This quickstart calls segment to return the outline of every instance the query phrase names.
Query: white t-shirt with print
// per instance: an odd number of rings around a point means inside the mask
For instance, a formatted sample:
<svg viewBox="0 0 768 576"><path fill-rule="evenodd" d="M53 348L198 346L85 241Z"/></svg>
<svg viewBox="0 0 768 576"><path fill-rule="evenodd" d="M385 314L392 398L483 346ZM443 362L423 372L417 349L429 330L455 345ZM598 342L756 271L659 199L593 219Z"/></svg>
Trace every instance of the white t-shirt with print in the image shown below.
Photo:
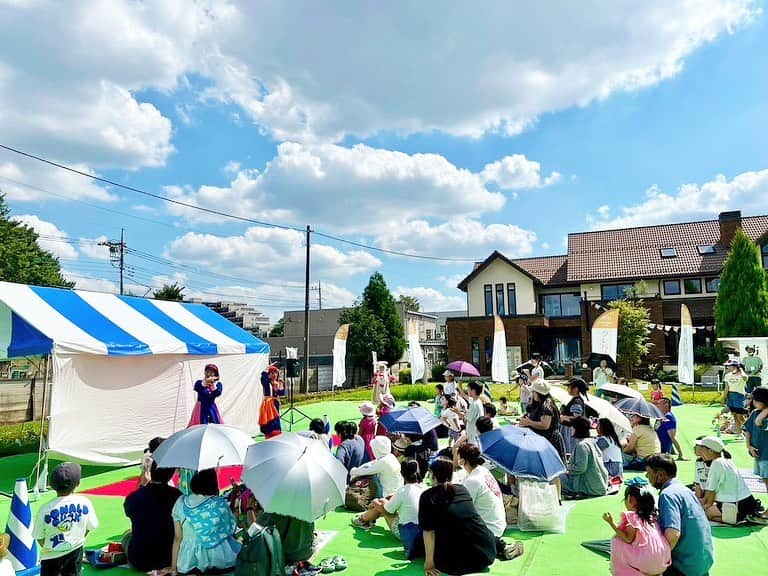
<svg viewBox="0 0 768 576"><path fill-rule="evenodd" d="M732 460L720 457L713 461L710 467L705 487L706 491L715 492L715 500L719 502L724 502L735 503L749 497L751 493L749 489Z"/></svg>
<svg viewBox="0 0 768 576"><path fill-rule="evenodd" d="M477 466L462 483L469 493L477 511L490 531L497 537L502 536L506 528L506 517L502 494L497 481L489 470L482 466Z"/></svg>
<svg viewBox="0 0 768 576"><path fill-rule="evenodd" d="M39 541L44 541L40 553L41 560L46 560L58 558L84 545L87 532L96 529L98 525L98 520L92 504L86 497L75 494L54 499L41 507L37 514L33 530L33 537Z"/></svg>
<svg viewBox="0 0 768 576"><path fill-rule="evenodd" d="M406 484L397 490L384 506L385 510L391 514L398 514L398 524L404 524L411 523L418 524L418 511L420 496L427 488L423 483L416 483L414 484Z"/></svg>
<svg viewBox="0 0 768 576"><path fill-rule="evenodd" d="M449 429L455 432L461 431L461 424L460 419L458 415L453 409L449 408L444 408L441 414L441 418Z"/></svg>

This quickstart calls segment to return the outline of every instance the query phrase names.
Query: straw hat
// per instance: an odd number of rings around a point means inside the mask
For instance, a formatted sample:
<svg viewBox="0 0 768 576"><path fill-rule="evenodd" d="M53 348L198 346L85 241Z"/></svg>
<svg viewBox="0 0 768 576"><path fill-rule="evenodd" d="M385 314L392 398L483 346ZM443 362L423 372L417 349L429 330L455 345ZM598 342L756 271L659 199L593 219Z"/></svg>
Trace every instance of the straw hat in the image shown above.
<svg viewBox="0 0 768 576"><path fill-rule="evenodd" d="M538 380L532 384L532 390L541 395L549 395L551 390L551 385L547 381L543 380Z"/></svg>
<svg viewBox="0 0 768 576"><path fill-rule="evenodd" d="M359 407L360 412L364 416L371 416L375 414L376 408L372 402L363 402Z"/></svg>

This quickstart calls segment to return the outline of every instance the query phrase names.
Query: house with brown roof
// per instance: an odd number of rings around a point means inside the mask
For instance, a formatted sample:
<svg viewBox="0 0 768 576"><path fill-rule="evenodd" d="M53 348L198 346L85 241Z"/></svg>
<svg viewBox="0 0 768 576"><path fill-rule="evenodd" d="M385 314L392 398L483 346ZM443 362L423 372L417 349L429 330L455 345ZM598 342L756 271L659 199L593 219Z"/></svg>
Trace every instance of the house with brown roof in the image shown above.
<svg viewBox="0 0 768 576"><path fill-rule="evenodd" d="M510 366L515 366L535 352L541 353L563 374L570 365L578 367L591 350L590 329L602 306L631 292L640 297L650 312L651 323L657 326L651 333L652 351L649 357L660 362L675 362L677 354L677 332L663 327L680 326L680 303L689 306L695 326L704 327L696 331L694 346L714 344L714 308L721 272L736 230L740 227L760 246L764 267L768 268L768 215L743 217L739 211L722 212L717 220L573 233L568 235L568 253L564 255L530 258L510 259L496 250L474 268L457 286L467 295L467 316L447 318L448 354L450 360L463 359L474 363L484 375L490 374L493 337L493 314L501 315L505 325Z"/></svg>

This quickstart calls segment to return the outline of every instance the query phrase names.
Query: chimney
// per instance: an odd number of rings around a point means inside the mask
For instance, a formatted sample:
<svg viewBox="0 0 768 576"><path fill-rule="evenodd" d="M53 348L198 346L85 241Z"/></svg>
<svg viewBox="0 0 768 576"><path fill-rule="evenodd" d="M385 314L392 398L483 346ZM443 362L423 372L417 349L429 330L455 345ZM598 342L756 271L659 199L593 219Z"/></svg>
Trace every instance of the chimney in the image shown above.
<svg viewBox="0 0 768 576"><path fill-rule="evenodd" d="M720 238L719 243L728 246L730 246L735 236L737 229L741 227L741 211L736 211L720 212L719 217Z"/></svg>

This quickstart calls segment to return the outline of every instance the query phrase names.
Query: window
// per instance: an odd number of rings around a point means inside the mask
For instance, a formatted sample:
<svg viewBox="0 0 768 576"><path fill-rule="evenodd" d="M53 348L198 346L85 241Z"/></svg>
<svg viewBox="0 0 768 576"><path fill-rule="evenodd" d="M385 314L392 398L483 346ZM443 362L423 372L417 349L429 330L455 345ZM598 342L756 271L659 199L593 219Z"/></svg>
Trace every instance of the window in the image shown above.
<svg viewBox="0 0 768 576"><path fill-rule="evenodd" d="M707 278L705 282L706 282L706 292L711 293L717 293L719 289L720 279L716 277L717 278Z"/></svg>
<svg viewBox="0 0 768 576"><path fill-rule="evenodd" d="M541 297L541 307L545 315L549 317L569 317L580 316L581 312L581 297L577 294L548 294Z"/></svg>
<svg viewBox="0 0 768 576"><path fill-rule="evenodd" d="M631 283L627 284L602 285L602 300L608 301L617 300L625 298L628 292L634 290L634 284Z"/></svg>
<svg viewBox="0 0 768 576"><path fill-rule="evenodd" d="M763 267L768 270L768 243L764 244L761 249Z"/></svg>
<svg viewBox="0 0 768 576"><path fill-rule="evenodd" d="M426 340L432 340L434 335L433 336L433 331L429 329L427 329L426 332Z"/></svg>
<svg viewBox="0 0 768 576"><path fill-rule="evenodd" d="M492 365L492 354L493 356L492 338L489 336L485 336L484 339L485 363L486 370L490 372Z"/></svg>
<svg viewBox="0 0 768 576"><path fill-rule="evenodd" d="M493 316L493 293L491 284L484 285L485 309L485 316Z"/></svg>
<svg viewBox="0 0 768 576"><path fill-rule="evenodd" d="M502 317L505 316L504 293L504 284L496 284L496 294L497 314Z"/></svg>
<svg viewBox="0 0 768 576"><path fill-rule="evenodd" d="M509 316L517 316L516 307L516 288L515 283L507 283L508 305L508 312Z"/></svg>
<svg viewBox="0 0 768 576"><path fill-rule="evenodd" d="M683 281L684 289L686 294L698 294L702 293L702 283L700 278L696 278L694 279L686 279Z"/></svg>
<svg viewBox="0 0 768 576"><path fill-rule="evenodd" d="M681 294L681 288L679 280L665 280L663 283L664 294L669 295L677 295Z"/></svg>
<svg viewBox="0 0 768 576"><path fill-rule="evenodd" d="M476 366L480 366L480 347L479 338L474 337L471 339L472 351L472 363Z"/></svg>
<svg viewBox="0 0 768 576"><path fill-rule="evenodd" d="M698 247L698 251L700 255L711 254L715 254L716 251L713 245L699 245Z"/></svg>
<svg viewBox="0 0 768 576"><path fill-rule="evenodd" d="M660 250L660 254L662 258L673 258L677 256L676 249L674 248L668 247L670 248L661 248Z"/></svg>

